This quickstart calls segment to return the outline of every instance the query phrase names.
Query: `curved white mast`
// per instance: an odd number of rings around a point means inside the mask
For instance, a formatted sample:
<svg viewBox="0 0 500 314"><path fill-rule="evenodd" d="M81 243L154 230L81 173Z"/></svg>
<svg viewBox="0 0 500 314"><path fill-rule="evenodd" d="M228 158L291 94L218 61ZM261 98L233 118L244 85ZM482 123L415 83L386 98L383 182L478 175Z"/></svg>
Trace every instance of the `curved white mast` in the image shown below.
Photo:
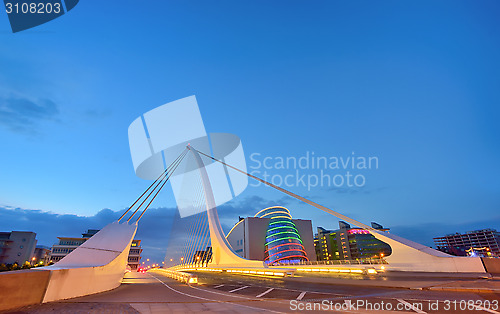
<svg viewBox="0 0 500 314"><path fill-rule="evenodd" d="M187 147L192 153L197 163L202 181L204 191L209 227L211 244L212 246L212 262L216 265L221 265L243 267L265 267L264 261L247 260L237 255L232 249L224 235L218 216L216 205L208 175L203 162L197 151L189 145Z"/></svg>

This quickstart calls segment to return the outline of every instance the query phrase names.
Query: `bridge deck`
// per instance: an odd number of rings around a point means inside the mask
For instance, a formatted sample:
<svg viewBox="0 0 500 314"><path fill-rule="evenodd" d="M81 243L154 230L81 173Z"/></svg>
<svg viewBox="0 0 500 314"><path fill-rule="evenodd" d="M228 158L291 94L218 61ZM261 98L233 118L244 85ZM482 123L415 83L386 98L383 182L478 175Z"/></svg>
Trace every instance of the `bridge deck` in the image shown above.
<svg viewBox="0 0 500 314"><path fill-rule="evenodd" d="M111 291L73 299L24 308L23 313L47 313L55 311L63 313L73 313L81 311L88 313L117 312L130 313L170 313L175 312L192 313L202 311L209 312L290 312L290 301L296 302L311 303L327 300L337 304L355 303L359 301L390 304L395 308L400 304L422 304L421 312L410 309L394 311L392 313L434 313L439 311L428 310L431 302L438 302L442 313L445 300L472 300L476 301L495 300L500 299L500 280L488 280L445 278L428 280L424 277L417 279L421 287L440 287L444 286L464 288L490 287L493 293L483 293L475 291L449 291L411 290L407 288L392 288L376 286L379 280L364 280L362 285L352 285L354 279L338 277L329 284L323 283L305 282L299 278L288 278L274 279L228 274L198 273L199 285L189 286L166 277L159 272L151 271L145 274L137 273L128 273L120 287ZM406 278L387 275L384 281L400 285ZM468 312L477 314L488 312L479 308ZM362 313L367 312L365 307L361 307L355 312Z"/></svg>

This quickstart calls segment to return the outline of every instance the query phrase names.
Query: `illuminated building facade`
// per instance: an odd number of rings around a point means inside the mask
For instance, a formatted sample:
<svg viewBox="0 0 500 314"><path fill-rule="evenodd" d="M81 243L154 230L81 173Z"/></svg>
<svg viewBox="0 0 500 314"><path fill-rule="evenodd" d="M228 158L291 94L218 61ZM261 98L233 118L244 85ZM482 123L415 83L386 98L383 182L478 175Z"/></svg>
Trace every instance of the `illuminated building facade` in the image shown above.
<svg viewBox="0 0 500 314"><path fill-rule="evenodd" d="M308 261L307 255L300 236L296 227L292 220L292 217L287 209L283 207L269 207L257 213L256 217L270 219L266 233L264 260L267 264L274 264L278 262L282 263L291 262L295 263Z"/></svg>
<svg viewBox="0 0 500 314"><path fill-rule="evenodd" d="M94 229L88 229L87 232L83 233L81 238L65 237L58 237L60 243L52 245L51 254L51 262L56 263L79 246L85 242L100 230ZM142 251L141 244L141 240L134 239L131 244L128 259L128 264L131 270L137 270L140 263L141 255Z"/></svg>
<svg viewBox="0 0 500 314"><path fill-rule="evenodd" d="M434 238L434 241L438 250L442 251L449 254L459 256L469 256L500 257L500 233L494 229L485 229L481 230L470 231L462 234L459 233L451 234L441 237Z"/></svg>
<svg viewBox="0 0 500 314"><path fill-rule="evenodd" d="M278 263L297 262L310 260L315 262L316 258L314 246L311 220L292 219L289 210L283 207L277 206L263 209L253 217L240 218L239 222L233 227L226 237L234 252L240 256L247 259L264 261L269 264Z"/></svg>
<svg viewBox="0 0 500 314"><path fill-rule="evenodd" d="M339 260L351 260L375 258L382 258L390 255L392 251L389 245L377 239L366 230L357 228L351 228L350 225L342 221L339 221L339 229L333 231L327 230L321 227L317 227L318 233L315 239L315 249L318 261ZM373 228L381 230L389 230L376 223L372 223Z"/></svg>

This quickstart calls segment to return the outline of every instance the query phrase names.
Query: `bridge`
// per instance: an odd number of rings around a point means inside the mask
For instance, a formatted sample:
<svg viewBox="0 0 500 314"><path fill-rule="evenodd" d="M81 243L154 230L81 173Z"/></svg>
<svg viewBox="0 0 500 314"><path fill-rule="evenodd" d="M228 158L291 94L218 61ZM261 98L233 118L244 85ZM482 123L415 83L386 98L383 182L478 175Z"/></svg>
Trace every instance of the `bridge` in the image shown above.
<svg viewBox="0 0 500 314"><path fill-rule="evenodd" d="M163 313L182 312L187 313L204 311L208 312L287 313L297 310L326 305L335 312L372 313L374 308L383 313L429 313L460 312L460 304L464 308L464 301L475 303L463 312L478 313L499 313L493 306L498 299L499 283L490 279L428 277L421 274L409 276L385 273L371 278L360 275L355 278L344 276L313 275L306 277L287 277L271 279L267 277L245 276L228 273L196 272L198 283L188 284L171 278L165 275L163 270L154 269L145 273L130 272L126 274L120 286L110 291L64 300L28 306L21 309L23 313L63 312L68 313L82 312L89 313L115 312L122 313Z"/></svg>
<svg viewBox="0 0 500 314"><path fill-rule="evenodd" d="M147 300L148 290L160 288L173 298L170 303L153 298L153 303L171 310L170 305L181 307L179 303L198 304L191 309L204 309L216 306L233 310L237 308L252 311L290 311L289 304L282 300L316 300L324 297L336 304L346 304L347 300L362 299L355 296L362 296L365 301L374 297L366 294L366 287L384 294L388 288L399 289L430 289L434 292L444 287L451 291L469 291L474 299L486 299L481 293L491 292L498 293L497 281L492 280L488 271L498 266L485 267L485 261L478 257L455 257L386 232L375 229L322 205L248 173L244 167L232 165L228 160L236 160L234 156L242 153L240 140L228 134L203 135L198 138L182 141L171 147L154 147L154 141L148 135L129 141L137 175L150 179L153 173L160 174L118 219L105 227L82 245L54 265L23 271L1 274L0 287L12 293L12 299L0 301L0 310L33 304L45 303L63 307L72 304L112 303L114 298L128 310L144 312L152 311L150 304L146 306L142 301L132 301L140 295ZM224 235L218 216L217 207L229 199L217 189L219 182L213 174L222 171L227 176L241 175L257 181L315 208L367 231L379 240L391 245L392 254L375 263L356 263L334 264L304 263L280 265L267 264L262 261L244 259L236 254ZM168 181L180 187L176 195L180 213L192 219L192 228L184 240L174 244L181 248L179 255L165 259L168 267L143 274L128 273L124 276L128 252L140 221ZM407 305L408 301L388 293L390 301L396 307L400 304ZM134 147L140 146L150 148L150 154L134 154ZM129 138L139 130L136 119L129 130ZM193 97L180 101L185 105L193 105ZM232 195L242 191L241 187L233 186ZM29 289L30 297L20 297ZM461 282L461 286L453 286L452 281ZM213 144L214 154L210 153L209 145ZM414 307L408 307L409 312L417 312ZM154 128L150 128L150 135L154 134ZM206 248L211 247L210 257ZM334 286L340 284L343 290ZM214 149L223 146L222 150Z"/></svg>

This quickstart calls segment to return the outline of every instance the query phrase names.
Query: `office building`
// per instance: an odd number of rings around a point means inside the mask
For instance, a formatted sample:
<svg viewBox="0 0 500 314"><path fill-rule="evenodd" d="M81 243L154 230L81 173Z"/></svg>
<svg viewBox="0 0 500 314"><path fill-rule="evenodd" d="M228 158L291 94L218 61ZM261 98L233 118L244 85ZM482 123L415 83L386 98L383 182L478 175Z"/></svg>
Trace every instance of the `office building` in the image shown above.
<svg viewBox="0 0 500 314"><path fill-rule="evenodd" d="M226 237L234 252L240 256L247 259L264 261L268 264L285 263L293 263L305 261L316 261L316 256L314 250L312 227L311 220L292 219L289 210L284 207L278 206L274 206L260 211L253 217L240 218L239 222L233 227Z"/></svg>
<svg viewBox="0 0 500 314"><path fill-rule="evenodd" d="M212 260L212 249L209 245L204 251L196 251L196 252L193 256L192 264L194 264L198 266L207 266Z"/></svg>
<svg viewBox="0 0 500 314"><path fill-rule="evenodd" d="M392 251L389 245L377 239L367 230L357 228L353 228L348 224L339 220L339 229L331 231L320 227L316 228L318 232L314 240L315 250L317 256L317 260L321 261L338 260L354 260L374 258L382 258L390 255ZM380 224L372 223L372 227L383 231L389 230L383 228Z"/></svg>
<svg viewBox="0 0 500 314"><path fill-rule="evenodd" d="M18 263L16 264L21 265L27 262L31 262L37 242L36 237L36 233L32 232L14 231L10 232L0 232L0 263L7 264L11 264Z"/></svg>
<svg viewBox="0 0 500 314"><path fill-rule="evenodd" d="M434 238L434 241L438 250L442 251L449 254L459 256L467 256L500 257L500 233L494 229L481 229L483 230L478 230L461 233L449 234L443 237L438 237Z"/></svg>
<svg viewBox="0 0 500 314"><path fill-rule="evenodd" d="M128 265L130 266L131 270L137 270L141 262L140 262L142 250L141 245L141 240L134 239L131 244L131 247L129 252L128 261Z"/></svg>
<svg viewBox="0 0 500 314"><path fill-rule="evenodd" d="M34 251L33 257L31 261L32 265L38 264L39 265L47 265L50 263L51 255L51 248L46 246L41 245L37 245Z"/></svg>
<svg viewBox="0 0 500 314"><path fill-rule="evenodd" d="M51 261L55 263L60 260L75 249L82 244L99 231L98 229L88 229L87 232L83 233L81 238L73 237L58 237L59 243L52 246L51 255ZM141 240L133 239L129 253L128 262L129 267L133 270L137 270L140 263L141 255L142 251L141 244Z"/></svg>

